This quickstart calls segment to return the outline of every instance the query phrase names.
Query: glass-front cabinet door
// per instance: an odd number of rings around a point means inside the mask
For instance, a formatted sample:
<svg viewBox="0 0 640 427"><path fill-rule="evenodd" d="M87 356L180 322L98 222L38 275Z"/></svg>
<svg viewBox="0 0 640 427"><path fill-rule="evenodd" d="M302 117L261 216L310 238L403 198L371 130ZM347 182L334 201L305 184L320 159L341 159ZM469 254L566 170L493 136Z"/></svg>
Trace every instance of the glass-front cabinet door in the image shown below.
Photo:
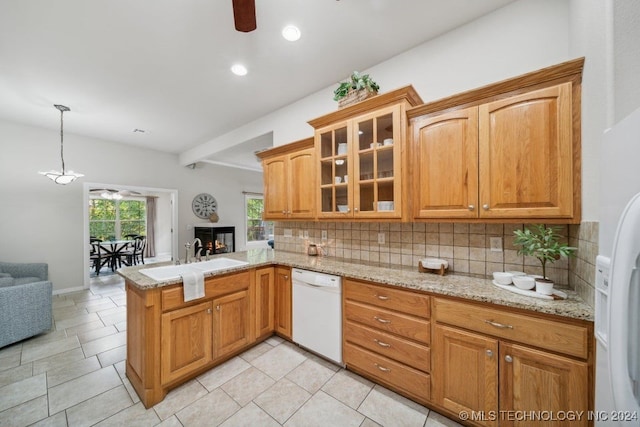
<svg viewBox="0 0 640 427"><path fill-rule="evenodd" d="M399 217L401 213L401 185L400 174L401 156L400 107L396 106L377 111L371 114L357 118L354 122L353 131L354 148L353 153L354 173L354 216L367 217Z"/></svg>
<svg viewBox="0 0 640 427"><path fill-rule="evenodd" d="M400 167L401 163L401 139L403 135L400 122L400 105L381 109L375 112L320 129L316 133L316 140L320 162L320 208L319 217L342 218L346 217L363 218L397 218L401 216L400 196L401 192Z"/></svg>
<svg viewBox="0 0 640 427"><path fill-rule="evenodd" d="M352 143L349 137L351 128L348 124L344 123L321 130L319 136L320 181L320 216L329 217L334 216L338 217L352 215L352 194L349 187L349 178L352 173L352 163L350 153Z"/></svg>

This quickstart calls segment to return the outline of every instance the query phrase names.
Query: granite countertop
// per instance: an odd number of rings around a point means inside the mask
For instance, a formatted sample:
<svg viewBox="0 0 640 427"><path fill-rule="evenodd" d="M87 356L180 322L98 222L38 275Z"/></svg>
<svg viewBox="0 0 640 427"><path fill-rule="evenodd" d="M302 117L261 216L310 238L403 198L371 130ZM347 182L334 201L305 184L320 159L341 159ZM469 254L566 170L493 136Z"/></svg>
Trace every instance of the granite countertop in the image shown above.
<svg viewBox="0 0 640 427"><path fill-rule="evenodd" d="M518 294L499 288L492 284L492 280L456 274L439 275L419 272L417 266L411 267L369 262L354 262L332 257L313 257L303 254L263 249L215 256L249 262L247 265L217 271L204 275L207 277L241 271L257 267L271 265L282 265L395 286L500 305L571 318L590 321L594 321L594 309L583 301L574 291L563 289L568 295L567 300L545 300ZM160 282L154 280L139 272L140 269L172 264L167 262L158 264L140 265L121 269L117 272L141 290L182 283L179 279Z"/></svg>

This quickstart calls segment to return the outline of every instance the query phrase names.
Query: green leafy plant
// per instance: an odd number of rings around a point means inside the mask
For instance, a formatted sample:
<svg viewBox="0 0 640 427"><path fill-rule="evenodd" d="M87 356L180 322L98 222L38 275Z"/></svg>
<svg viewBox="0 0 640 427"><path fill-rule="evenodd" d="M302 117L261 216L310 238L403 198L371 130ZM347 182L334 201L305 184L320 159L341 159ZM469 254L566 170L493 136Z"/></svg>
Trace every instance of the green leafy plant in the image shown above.
<svg viewBox="0 0 640 427"><path fill-rule="evenodd" d="M546 278L546 263L553 263L562 257L567 257L575 255L576 248L560 242L559 227L547 227L541 224L528 227L523 230L514 230L515 237L513 245L520 246L518 253L537 258L541 262L543 277Z"/></svg>
<svg viewBox="0 0 640 427"><path fill-rule="evenodd" d="M362 90L366 90L370 92L376 92L379 90L379 86L376 82L372 80L368 74L361 74L355 70L348 80L339 84L338 88L334 90L334 101L337 101L347 96L350 90L354 90L358 91Z"/></svg>

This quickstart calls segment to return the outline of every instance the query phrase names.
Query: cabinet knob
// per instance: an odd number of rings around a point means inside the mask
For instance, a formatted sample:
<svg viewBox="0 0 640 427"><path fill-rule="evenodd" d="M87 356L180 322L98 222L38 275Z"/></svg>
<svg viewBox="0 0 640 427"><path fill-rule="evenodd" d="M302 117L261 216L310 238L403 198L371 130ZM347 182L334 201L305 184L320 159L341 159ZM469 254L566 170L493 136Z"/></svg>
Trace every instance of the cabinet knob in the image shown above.
<svg viewBox="0 0 640 427"><path fill-rule="evenodd" d="M357 212L360 210L358 208L354 208L354 211Z"/></svg>
<svg viewBox="0 0 640 427"><path fill-rule="evenodd" d="M473 205L469 205L468 207L469 211L473 211L475 208L475 206Z"/></svg>
<svg viewBox="0 0 640 427"><path fill-rule="evenodd" d="M216 308L217 311L220 311L220 305L217 305Z"/></svg>
<svg viewBox="0 0 640 427"><path fill-rule="evenodd" d="M284 277L285 280L288 280L289 278L288 274L287 276L286 274Z"/></svg>
<svg viewBox="0 0 640 427"><path fill-rule="evenodd" d="M483 204L482 208L485 210L489 210L489 205L487 204Z"/></svg>
<svg viewBox="0 0 640 427"><path fill-rule="evenodd" d="M350 212L352 210L349 208L347 208L347 212Z"/></svg>
<svg viewBox="0 0 640 427"><path fill-rule="evenodd" d="M207 315L208 314L211 314L212 312L212 311L210 308L206 310Z"/></svg>
<svg viewBox="0 0 640 427"><path fill-rule="evenodd" d="M283 209L282 214L286 214L286 210L284 210Z"/></svg>
<svg viewBox="0 0 640 427"><path fill-rule="evenodd" d="M513 359L510 355L506 355L505 357L505 361L509 363L510 363L514 360Z"/></svg>
<svg viewBox="0 0 640 427"><path fill-rule="evenodd" d="M290 210L286 212L288 213L286 214L289 214L290 216L291 212Z"/></svg>
<svg viewBox="0 0 640 427"><path fill-rule="evenodd" d="M488 350L487 348L486 353L488 357L492 357L493 355L493 351L489 349Z"/></svg>

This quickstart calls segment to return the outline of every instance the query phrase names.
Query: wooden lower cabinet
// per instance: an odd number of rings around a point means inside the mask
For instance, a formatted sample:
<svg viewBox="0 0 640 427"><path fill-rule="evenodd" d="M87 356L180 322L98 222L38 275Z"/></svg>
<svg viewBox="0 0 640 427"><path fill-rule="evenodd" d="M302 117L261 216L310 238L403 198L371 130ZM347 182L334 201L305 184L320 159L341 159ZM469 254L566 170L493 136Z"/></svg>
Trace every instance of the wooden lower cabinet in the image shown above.
<svg viewBox="0 0 640 427"><path fill-rule="evenodd" d="M246 346L252 342L251 331L251 323L250 312L251 310L249 289L234 293L213 300L214 312L213 355L215 359L219 359L240 349Z"/></svg>
<svg viewBox="0 0 640 427"><path fill-rule="evenodd" d="M435 328L433 347L433 369L432 373L433 397L435 403L455 414L465 411L470 414L474 411L488 413L498 409L498 341L481 335L438 324ZM488 420L481 425L494 426L498 425L496 420Z"/></svg>
<svg viewBox="0 0 640 427"><path fill-rule="evenodd" d="M292 336L292 292L291 269L287 267L276 267L275 272L275 332L289 340Z"/></svg>
<svg viewBox="0 0 640 427"><path fill-rule="evenodd" d="M274 299L275 295L275 273L273 267L260 268L256 270L256 338L270 335L274 332L275 318L275 303Z"/></svg>
<svg viewBox="0 0 640 427"><path fill-rule="evenodd" d="M196 305L163 313L161 322L162 334L161 349L163 357L161 365L161 376L163 385L169 383L191 372L207 365L212 361L212 304L210 301Z"/></svg>
<svg viewBox="0 0 640 427"><path fill-rule="evenodd" d="M495 307L471 304L434 297L434 319L432 351L433 359L432 371L433 403L454 416L463 412L469 415L467 424L483 426L588 426L587 414L593 407L593 328L585 323L568 322L530 316L531 324L541 323L547 328L534 334L523 320L526 315ZM569 423L561 414L569 413L585 415ZM573 331L573 335L564 334L566 327ZM554 348L555 352L547 351L544 347ZM582 349L574 343L582 342ZM564 349L560 342L568 343ZM481 322L482 315L488 318ZM589 339L582 341L584 334Z"/></svg>

